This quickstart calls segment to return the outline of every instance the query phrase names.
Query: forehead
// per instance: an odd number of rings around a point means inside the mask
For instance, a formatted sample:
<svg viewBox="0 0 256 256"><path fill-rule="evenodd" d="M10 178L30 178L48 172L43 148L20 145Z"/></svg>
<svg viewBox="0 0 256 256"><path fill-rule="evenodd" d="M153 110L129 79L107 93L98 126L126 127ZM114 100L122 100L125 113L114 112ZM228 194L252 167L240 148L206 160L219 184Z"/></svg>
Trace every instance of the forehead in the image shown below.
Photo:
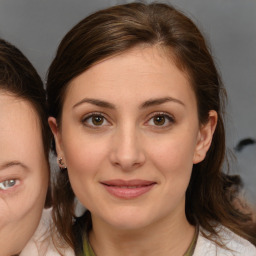
<svg viewBox="0 0 256 256"><path fill-rule="evenodd" d="M42 153L42 142L40 124L36 112L31 104L27 101L19 98L7 93L0 91L0 139L1 149L0 147L1 154L0 158L6 160L17 160L20 158L30 158L35 157Z"/></svg>
<svg viewBox="0 0 256 256"><path fill-rule="evenodd" d="M12 93L6 91L0 90L0 103L1 119L6 117L7 115L9 118L9 120L15 122L15 123L20 122L20 124L26 123L27 121L31 123L31 125L38 125L39 119L33 105L28 101L20 97L16 96ZM0 124L5 125L5 123L1 122L0 123Z"/></svg>
<svg viewBox="0 0 256 256"><path fill-rule="evenodd" d="M161 97L168 92L172 94L172 96L182 97L187 94L194 97L194 94L187 73L178 68L173 57L164 50L159 47L150 47L137 47L125 52L99 62L72 80L69 84L66 93L66 97L64 101L64 106L68 99L69 102L72 97L81 98L85 93L88 97L91 94L96 94L100 97L109 98L109 99L118 94L121 97L124 93L127 99L130 94L133 97L144 95L146 97Z"/></svg>

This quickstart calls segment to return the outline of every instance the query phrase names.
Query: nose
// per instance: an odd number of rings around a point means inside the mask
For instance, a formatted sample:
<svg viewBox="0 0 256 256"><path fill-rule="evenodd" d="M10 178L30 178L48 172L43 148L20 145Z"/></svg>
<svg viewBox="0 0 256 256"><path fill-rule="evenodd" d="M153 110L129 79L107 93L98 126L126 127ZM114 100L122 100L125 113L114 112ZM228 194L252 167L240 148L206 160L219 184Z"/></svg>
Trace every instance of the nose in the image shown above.
<svg viewBox="0 0 256 256"><path fill-rule="evenodd" d="M143 143L142 143L139 135L135 128L130 128L126 127L126 128L118 130L112 139L112 149L110 155L110 160L113 165L119 167L121 170L126 171L131 171L141 166L145 163L146 158L145 153L143 149Z"/></svg>

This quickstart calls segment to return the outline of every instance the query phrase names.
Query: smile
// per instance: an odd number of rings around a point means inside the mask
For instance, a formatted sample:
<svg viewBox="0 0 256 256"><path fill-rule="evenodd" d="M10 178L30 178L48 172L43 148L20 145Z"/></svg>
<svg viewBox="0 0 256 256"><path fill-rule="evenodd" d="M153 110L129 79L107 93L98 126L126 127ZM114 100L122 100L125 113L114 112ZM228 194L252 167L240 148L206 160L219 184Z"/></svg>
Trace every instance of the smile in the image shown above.
<svg viewBox="0 0 256 256"><path fill-rule="evenodd" d="M108 192L112 195L119 198L126 199L131 199L136 198L150 191L156 184L156 182L143 180L132 180L128 181L122 180L108 180L110 181L105 181L101 182L101 183Z"/></svg>

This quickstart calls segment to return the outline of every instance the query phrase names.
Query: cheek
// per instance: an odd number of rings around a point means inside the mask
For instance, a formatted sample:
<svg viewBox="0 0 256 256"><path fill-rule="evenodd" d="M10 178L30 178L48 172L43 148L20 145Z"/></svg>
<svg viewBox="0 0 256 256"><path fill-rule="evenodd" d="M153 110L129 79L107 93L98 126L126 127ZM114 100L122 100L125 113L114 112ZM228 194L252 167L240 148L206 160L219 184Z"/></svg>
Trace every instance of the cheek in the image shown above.
<svg viewBox="0 0 256 256"><path fill-rule="evenodd" d="M45 201L46 195L49 184L49 177L50 173L48 164L46 160L43 156L45 155L42 151L41 154L34 158L34 162L31 162L31 166L33 166L32 171L27 178L24 183L25 189L25 195L23 195L24 199L23 200L29 205L31 205L31 209L40 208L43 203L44 205Z"/></svg>
<svg viewBox="0 0 256 256"><path fill-rule="evenodd" d="M21 250L32 236L36 229L40 220L41 214L43 209L45 198L45 194L44 187L40 186L41 190L36 190L31 186L32 189L25 189L21 194L20 192L17 196L7 197L3 201L3 198L0 199L0 246L2 249L2 245L7 251L7 255L16 253Z"/></svg>
<svg viewBox="0 0 256 256"><path fill-rule="evenodd" d="M10 223L17 223L14 225L18 225L21 220L30 212L39 205L41 209L42 204L42 200L37 200L41 198L38 197L38 191L26 189L24 189L21 193L19 190L19 193L14 195L15 194L4 195L0 200L0 229ZM34 214L38 214L36 210Z"/></svg>
<svg viewBox="0 0 256 256"><path fill-rule="evenodd" d="M76 136L76 138L71 139L63 133L63 150L65 162L68 168L69 177L72 184L77 183L82 183L87 181L89 176L94 177L104 164L107 156L110 145L107 141L108 140L98 139L93 136Z"/></svg>
<svg viewBox="0 0 256 256"><path fill-rule="evenodd" d="M4 226L8 225L8 223L16 223L17 225L29 216L31 223L33 218L38 219L44 206L46 194L48 186L48 167L46 163L44 165L45 159L39 162L42 165L41 168L34 166L33 173L29 173L27 177L23 179L21 186L7 193L0 193L0 229Z"/></svg>
<svg viewBox="0 0 256 256"><path fill-rule="evenodd" d="M67 168L70 182L73 190L75 194L81 202L81 203L87 207L89 207L94 200L93 199L97 193L94 187L99 173L102 173L108 164L106 160L108 155L109 149L111 145L109 144L108 139L99 138L99 135L98 137L81 134L77 134L75 139L72 132L71 136L73 137L69 137L67 133L62 132L62 146L63 154Z"/></svg>
<svg viewBox="0 0 256 256"><path fill-rule="evenodd" d="M156 167L162 174L165 178L166 182L173 182L173 186L183 184L187 184L189 181L193 165L193 157L195 149L195 144L194 140L191 140L191 143L188 143L189 139L184 138L184 140L167 138L164 140L158 142L157 147L153 146L152 147L148 146L150 158Z"/></svg>
<svg viewBox="0 0 256 256"><path fill-rule="evenodd" d="M191 153L181 146L177 146L175 147L169 147L163 148L159 148L158 153L155 158L156 160L154 164L161 174L161 178L160 181L163 186L162 187L163 202L168 205L169 205L168 209L172 209L173 210L185 200L185 196L188 185L189 184L193 165L192 160Z"/></svg>
<svg viewBox="0 0 256 256"><path fill-rule="evenodd" d="M16 215L19 209L20 208L20 212L19 214L24 215L24 208L21 208L21 206L18 200L17 201L17 197L13 198L7 198L7 196L1 196L0 201L0 230L2 229L10 223L11 223L18 220L21 217Z"/></svg>

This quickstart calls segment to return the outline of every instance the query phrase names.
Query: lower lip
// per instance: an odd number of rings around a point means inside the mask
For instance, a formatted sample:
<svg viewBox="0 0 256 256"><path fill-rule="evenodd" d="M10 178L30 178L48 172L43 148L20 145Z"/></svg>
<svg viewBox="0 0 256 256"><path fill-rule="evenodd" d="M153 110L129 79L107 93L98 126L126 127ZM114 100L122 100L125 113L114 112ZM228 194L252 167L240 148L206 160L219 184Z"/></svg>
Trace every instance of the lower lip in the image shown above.
<svg viewBox="0 0 256 256"><path fill-rule="evenodd" d="M144 186L131 188L125 187L111 186L103 184L103 185L108 192L116 197L124 199L131 199L136 198L148 192L152 189L155 184L155 183L150 185Z"/></svg>

